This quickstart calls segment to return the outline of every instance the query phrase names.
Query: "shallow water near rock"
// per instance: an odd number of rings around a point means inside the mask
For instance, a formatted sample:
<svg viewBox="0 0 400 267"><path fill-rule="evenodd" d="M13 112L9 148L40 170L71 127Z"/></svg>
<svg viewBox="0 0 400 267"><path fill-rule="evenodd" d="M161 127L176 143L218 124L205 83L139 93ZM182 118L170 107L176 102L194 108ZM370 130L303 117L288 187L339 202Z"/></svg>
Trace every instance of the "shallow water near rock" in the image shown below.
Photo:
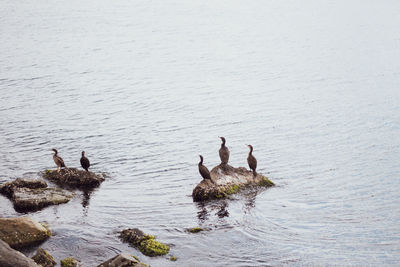
<svg viewBox="0 0 400 267"><path fill-rule="evenodd" d="M400 179L400 106L399 1L374 2L342 1L192 1L67 1L55 3L41 0L33 2L4 0L0 12L0 92L0 183L20 177L39 177L39 171L55 168L51 148L57 148L67 167L78 167L82 149L91 162L91 171L110 175L99 187L89 192L75 191L75 197L69 203L50 207L28 215L49 225L54 235L42 245L58 261L70 256L80 260L83 266L96 266L122 252L129 252L151 266L215 266L340 265L395 265L399 263ZM247 190L227 200L194 203L190 194L201 179L197 169L198 155L204 155L204 164L210 169L219 163L218 151L220 144L219 136L225 136L230 152L230 165L247 167L247 144L253 145L259 170L277 185L267 190ZM171 246L170 254L179 258L176 262L168 261L169 256L150 258L119 240L117 231L136 227ZM4 217L19 216L8 199L0 195L0 214ZM196 234L188 233L186 229L198 226L208 230ZM30 256L36 252L34 248L23 252Z"/></svg>

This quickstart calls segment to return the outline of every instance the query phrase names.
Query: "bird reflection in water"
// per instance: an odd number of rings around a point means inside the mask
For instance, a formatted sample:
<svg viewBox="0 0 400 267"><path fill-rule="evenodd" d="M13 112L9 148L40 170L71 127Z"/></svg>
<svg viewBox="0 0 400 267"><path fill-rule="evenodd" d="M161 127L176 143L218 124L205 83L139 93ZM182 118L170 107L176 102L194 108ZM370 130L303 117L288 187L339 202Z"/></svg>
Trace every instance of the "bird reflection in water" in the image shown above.
<svg viewBox="0 0 400 267"><path fill-rule="evenodd" d="M216 211L215 215L220 218L228 217L229 215L229 211L227 210L228 204L228 202L224 200L217 200L219 201L205 202L207 203L201 202L197 203L197 206L199 210L197 213L197 216L200 222L202 223L208 220L211 212Z"/></svg>

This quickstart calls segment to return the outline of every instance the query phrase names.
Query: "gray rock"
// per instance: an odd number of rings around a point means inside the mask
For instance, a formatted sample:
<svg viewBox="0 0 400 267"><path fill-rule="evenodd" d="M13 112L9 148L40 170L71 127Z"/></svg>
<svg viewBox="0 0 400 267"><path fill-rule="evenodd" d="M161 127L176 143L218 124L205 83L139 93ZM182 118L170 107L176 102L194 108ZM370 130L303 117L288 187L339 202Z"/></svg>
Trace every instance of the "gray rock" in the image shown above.
<svg viewBox="0 0 400 267"><path fill-rule="evenodd" d="M39 243L44 241L50 237L51 233L46 226L36 221L29 217L19 217L17 218L0 218L0 238L7 243L13 248L28 247Z"/></svg>
<svg viewBox="0 0 400 267"><path fill-rule="evenodd" d="M11 182L6 183L0 186L0 193L5 195L13 202L15 210L20 212L33 211L38 210L50 205L54 205L68 202L72 198L72 194L64 190L57 188L47 188L47 183L44 181L36 179L23 179L19 178Z"/></svg>
<svg viewBox="0 0 400 267"><path fill-rule="evenodd" d="M45 250L41 248L39 248L36 253L32 258L36 263L43 267L52 267L56 265L56 262L52 256Z"/></svg>
<svg viewBox="0 0 400 267"><path fill-rule="evenodd" d="M14 204L14 208L18 211L29 211L38 210L50 205L55 205L65 203L69 201L72 197L72 194L65 190L58 188L40 188L36 189L22 188L18 188L14 190L12 200Z"/></svg>
<svg viewBox="0 0 400 267"><path fill-rule="evenodd" d="M55 170L46 170L43 177L51 181L56 183L61 186L67 186L77 188L81 188L85 189L98 187L105 179L101 176L89 171L81 170L74 168L66 168L59 171Z"/></svg>
<svg viewBox="0 0 400 267"><path fill-rule="evenodd" d="M98 267L147 267L149 266L143 263L142 263L135 257L126 253L122 253L114 257L99 265Z"/></svg>
<svg viewBox="0 0 400 267"><path fill-rule="evenodd" d="M36 179L31 179L19 178L13 181L9 182L8 182L2 185L0 185L0 193L7 196L7 197L11 198L15 189L18 188L28 188L32 189L41 188L45 188L47 187L47 183L45 181Z"/></svg>
<svg viewBox="0 0 400 267"><path fill-rule="evenodd" d="M223 165L218 165L212 169L210 173L211 177L211 181L205 179L200 182L194 189L192 195L194 201L202 201L210 199L226 198L230 195L238 192L242 187L249 186L261 186L266 187L273 186L274 183L264 176L260 174L254 177L252 172L243 167L235 168L229 165L221 166Z"/></svg>
<svg viewBox="0 0 400 267"><path fill-rule="evenodd" d="M20 252L13 249L5 242L1 240L0 241L0 266L5 267L40 267L40 266L36 264L33 260L27 257L23 254Z"/></svg>

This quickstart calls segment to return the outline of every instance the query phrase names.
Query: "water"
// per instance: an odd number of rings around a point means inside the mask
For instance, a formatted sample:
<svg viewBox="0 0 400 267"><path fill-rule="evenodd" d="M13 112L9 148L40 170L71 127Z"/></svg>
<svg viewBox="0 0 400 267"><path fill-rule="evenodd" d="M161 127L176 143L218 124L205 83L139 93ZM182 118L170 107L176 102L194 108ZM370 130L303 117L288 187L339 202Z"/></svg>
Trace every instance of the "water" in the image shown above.
<svg viewBox="0 0 400 267"><path fill-rule="evenodd" d="M400 260L400 202L399 198L400 118L400 15L400 1L197 1L50 1L2 0L0 12L0 183L19 177L37 177L39 171L54 167L51 148L56 147L68 166L79 167L80 151L85 150L95 172L106 172L110 176L99 188L89 193L76 192L74 199L65 205L53 206L29 215L48 224L54 233L53 237L43 244L58 260L70 256L80 259L83 266L94 266L122 251L130 252L152 266L380 265L396 265ZM193 203L190 194L201 179L197 171L198 155L202 154L209 169L219 163L218 152L220 141L218 136L226 136L233 166L246 166L247 143L254 146L260 172L266 175L278 185L268 190L242 192L231 199L200 204ZM179 257L176 263L163 257L149 258L118 240L117 231L129 227L137 227L171 245L171 254ZM22 215L14 211L9 200L0 196L0 215L6 217ZM185 228L199 225L209 230L195 235L184 232Z"/></svg>

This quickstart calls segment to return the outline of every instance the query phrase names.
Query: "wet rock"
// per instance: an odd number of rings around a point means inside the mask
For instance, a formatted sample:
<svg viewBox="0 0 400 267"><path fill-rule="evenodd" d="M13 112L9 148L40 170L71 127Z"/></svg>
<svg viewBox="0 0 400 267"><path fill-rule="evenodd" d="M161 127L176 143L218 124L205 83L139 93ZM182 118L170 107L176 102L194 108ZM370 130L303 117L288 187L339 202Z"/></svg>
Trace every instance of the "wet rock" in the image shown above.
<svg viewBox="0 0 400 267"><path fill-rule="evenodd" d="M136 228L132 229L126 229L121 232L120 237L124 242L128 242L133 246L139 249L144 255L151 256L157 256L169 254L168 253L170 249L168 245L160 243L154 239L154 236L145 234L140 230Z"/></svg>
<svg viewBox="0 0 400 267"><path fill-rule="evenodd" d="M40 267L40 266L36 264L33 260L27 257L23 254L20 252L13 249L5 242L1 240L0 241L0 266L5 267L17 267L21 266L26 267Z"/></svg>
<svg viewBox="0 0 400 267"><path fill-rule="evenodd" d="M64 190L57 188L47 188L47 184L45 181L34 179L16 179L15 181L9 182L5 184L0 187L0 192L6 195L13 202L15 210L20 212L33 211L38 210L50 205L54 205L68 202L72 198L72 194Z"/></svg>
<svg viewBox="0 0 400 267"><path fill-rule="evenodd" d="M62 189L58 188L41 188L35 189L23 188L19 188L14 191L12 200L14 204L14 208L18 211L31 211L38 210L50 205L56 205L68 202L72 198L72 194Z"/></svg>
<svg viewBox="0 0 400 267"><path fill-rule="evenodd" d="M56 262L52 256L45 250L41 248L39 248L36 253L32 258L36 263L43 267L52 267L56 265Z"/></svg>
<svg viewBox="0 0 400 267"><path fill-rule="evenodd" d="M46 240L51 236L51 232L42 224L28 217L19 217L17 218L0 218L0 238L14 248L28 247L37 244Z"/></svg>
<svg viewBox="0 0 400 267"><path fill-rule="evenodd" d="M101 176L89 171L89 172L83 170L79 170L75 168L66 168L59 171L55 170L47 170L43 173L43 177L59 185L63 186L67 186L77 188L91 188L98 187L105 179Z"/></svg>
<svg viewBox="0 0 400 267"><path fill-rule="evenodd" d="M98 267L147 267L149 266L145 264L140 262L135 256L127 254L128 253L122 253L114 257L99 265Z"/></svg>
<svg viewBox="0 0 400 267"><path fill-rule="evenodd" d="M15 189L20 188L31 188L29 189L45 188L47 187L47 183L45 181L36 179L29 179L19 178L15 180L14 181L8 182L2 185L0 185L0 193L10 198L11 198L15 190Z"/></svg>
<svg viewBox="0 0 400 267"><path fill-rule="evenodd" d="M258 173L255 178L252 172L243 167L235 168L229 165L224 166L218 165L212 169L210 173L211 177L211 181L209 180L202 180L194 189L192 195L194 201L202 201L212 199L225 198L232 194L237 193L242 187L249 186L261 186L266 187L273 186L274 183L264 176Z"/></svg>
<svg viewBox="0 0 400 267"><path fill-rule="evenodd" d="M204 229L200 227L192 227L194 228L189 228L185 230L188 232L193 233L197 233L203 231L204 231Z"/></svg>
<svg viewBox="0 0 400 267"><path fill-rule="evenodd" d="M74 258L70 257L68 257L60 261L61 267L75 267L77 266L77 262Z"/></svg>

